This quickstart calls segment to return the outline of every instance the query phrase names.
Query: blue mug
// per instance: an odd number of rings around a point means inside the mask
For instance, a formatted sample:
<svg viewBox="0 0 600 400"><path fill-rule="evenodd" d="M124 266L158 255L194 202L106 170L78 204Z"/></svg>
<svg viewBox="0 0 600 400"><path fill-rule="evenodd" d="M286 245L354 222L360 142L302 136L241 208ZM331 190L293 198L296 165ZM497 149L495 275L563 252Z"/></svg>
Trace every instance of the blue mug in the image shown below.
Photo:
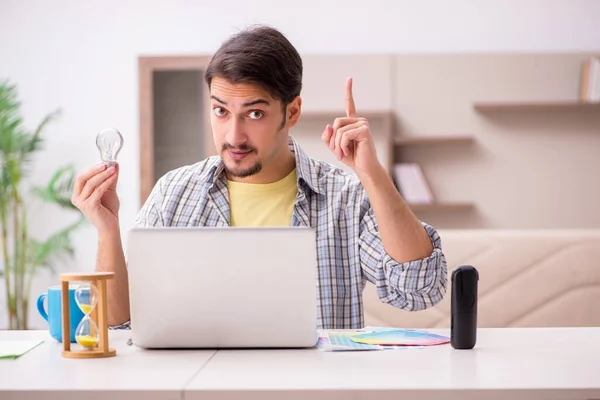
<svg viewBox="0 0 600 400"><path fill-rule="evenodd" d="M40 295L37 300L37 308L41 316L48 322L50 335L59 342L62 342L62 296L61 285L57 286L52 286L48 288L47 292ZM78 326L84 315L75 300L75 291L77 287L70 284L69 291L70 334L70 342L75 343L75 333ZM44 307L44 299L47 299L47 313Z"/></svg>

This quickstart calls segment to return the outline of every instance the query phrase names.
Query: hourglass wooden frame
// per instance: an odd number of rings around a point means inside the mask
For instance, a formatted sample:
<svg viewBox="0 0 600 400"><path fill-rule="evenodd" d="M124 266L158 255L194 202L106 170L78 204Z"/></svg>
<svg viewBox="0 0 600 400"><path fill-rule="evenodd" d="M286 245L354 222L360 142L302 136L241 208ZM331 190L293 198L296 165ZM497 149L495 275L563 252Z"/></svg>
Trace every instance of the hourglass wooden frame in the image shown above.
<svg viewBox="0 0 600 400"><path fill-rule="evenodd" d="M107 285L107 280L114 278L114 273L110 272L94 272L92 273L69 273L60 275L61 284L62 306L62 335L63 349L62 356L69 358L89 358L110 357L116 355L116 350L109 347L108 328ZM89 316L98 327L100 339L96 348L80 350L71 350L71 341L63 338L70 338L69 282L83 281L88 282L97 287L98 293L98 299L96 307L93 309Z"/></svg>

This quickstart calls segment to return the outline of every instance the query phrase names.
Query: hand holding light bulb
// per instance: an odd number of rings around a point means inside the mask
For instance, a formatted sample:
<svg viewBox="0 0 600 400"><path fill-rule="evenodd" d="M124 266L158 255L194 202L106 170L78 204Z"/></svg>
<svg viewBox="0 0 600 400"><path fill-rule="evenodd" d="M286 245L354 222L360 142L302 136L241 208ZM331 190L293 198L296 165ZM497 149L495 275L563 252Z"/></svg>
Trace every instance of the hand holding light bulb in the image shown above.
<svg viewBox="0 0 600 400"><path fill-rule="evenodd" d="M77 176L72 197L72 202L99 231L113 233L119 230L118 214L120 203L116 191L119 172L119 165L117 161L117 156L123 144L123 138L117 129L110 128L99 131L96 140L96 145L99 149L102 162L95 166L83 171Z"/></svg>

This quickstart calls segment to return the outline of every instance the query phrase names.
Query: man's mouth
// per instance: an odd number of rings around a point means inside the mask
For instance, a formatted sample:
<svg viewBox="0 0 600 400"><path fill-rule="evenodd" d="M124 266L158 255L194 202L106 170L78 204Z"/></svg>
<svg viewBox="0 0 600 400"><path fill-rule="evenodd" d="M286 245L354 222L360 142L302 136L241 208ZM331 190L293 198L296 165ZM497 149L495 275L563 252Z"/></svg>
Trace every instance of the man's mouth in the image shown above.
<svg viewBox="0 0 600 400"><path fill-rule="evenodd" d="M229 155L232 159L237 160L241 160L246 157L246 156L252 152L251 150L246 151L242 151L230 149L227 149Z"/></svg>

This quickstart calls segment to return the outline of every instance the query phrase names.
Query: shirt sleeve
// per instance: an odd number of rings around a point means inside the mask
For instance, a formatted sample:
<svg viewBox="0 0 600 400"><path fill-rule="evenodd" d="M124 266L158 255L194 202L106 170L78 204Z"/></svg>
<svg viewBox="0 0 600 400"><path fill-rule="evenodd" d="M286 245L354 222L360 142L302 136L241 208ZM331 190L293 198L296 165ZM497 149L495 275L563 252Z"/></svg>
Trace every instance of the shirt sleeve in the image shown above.
<svg viewBox="0 0 600 400"><path fill-rule="evenodd" d="M134 227L148 227L163 226L163 219L160 212L162 201L162 178L156 184L142 207L138 213L134 222ZM109 326L109 330L126 330L131 329L131 321L127 321L121 325ZM125 254L126 266L127 264L127 255Z"/></svg>
<svg viewBox="0 0 600 400"><path fill-rule="evenodd" d="M401 263L396 262L384 249L375 217L370 205L361 222L360 231L359 247L362 271L366 279L375 285L378 296L383 302L404 310L411 311L423 310L432 307L441 301L446 293L447 285L447 266L441 245L441 239L435 228L425 223L421 222L431 241L433 250L429 256L424 258Z"/></svg>
<svg viewBox="0 0 600 400"><path fill-rule="evenodd" d="M134 222L134 227L149 227L164 226L164 221L160 211L162 207L163 199L163 184L164 178L160 178L153 188L151 192L138 213Z"/></svg>

